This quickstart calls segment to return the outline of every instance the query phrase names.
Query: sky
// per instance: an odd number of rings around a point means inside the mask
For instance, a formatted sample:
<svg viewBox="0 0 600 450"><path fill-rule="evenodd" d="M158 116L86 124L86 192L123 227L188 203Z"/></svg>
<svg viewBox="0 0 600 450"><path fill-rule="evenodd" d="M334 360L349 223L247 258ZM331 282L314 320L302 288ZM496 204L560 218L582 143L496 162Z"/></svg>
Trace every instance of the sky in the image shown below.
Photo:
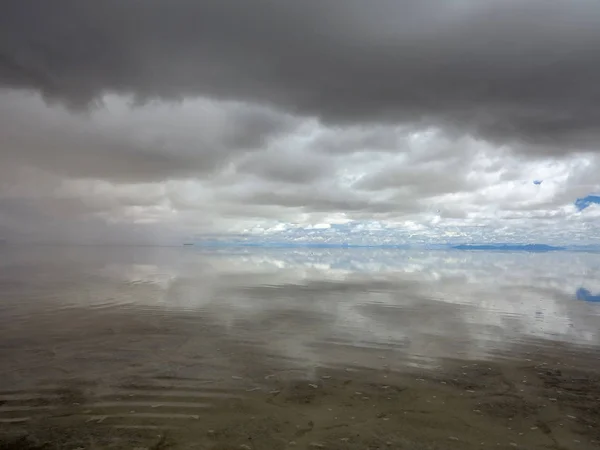
<svg viewBox="0 0 600 450"><path fill-rule="evenodd" d="M246 239L341 242L531 242L553 244L600 244L600 3L596 0L371 0L308 0L290 2L270 0L55 0L51 2L0 0L0 215L0 238L22 242L106 242L167 243L202 240L207 236L242 236Z"/></svg>

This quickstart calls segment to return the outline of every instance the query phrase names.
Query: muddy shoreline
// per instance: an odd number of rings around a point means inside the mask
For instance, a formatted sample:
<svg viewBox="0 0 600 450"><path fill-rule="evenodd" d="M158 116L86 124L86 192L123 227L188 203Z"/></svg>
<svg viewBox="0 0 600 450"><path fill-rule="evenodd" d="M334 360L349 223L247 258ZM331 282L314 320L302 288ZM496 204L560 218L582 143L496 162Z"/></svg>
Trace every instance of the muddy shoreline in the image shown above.
<svg viewBox="0 0 600 450"><path fill-rule="evenodd" d="M269 373L267 369L258 377L234 376L229 380L197 380L197 384L213 393L210 408L205 408L194 399L194 379L185 380L185 390L180 379L166 377L151 385L142 380L128 380L120 386L126 394L113 391L100 400L102 389L97 383L69 380L45 402L14 392L2 391L2 409L39 408L45 412L25 421L11 421L5 415L0 428L2 450L25 449L133 449L288 449L462 449L477 448L578 449L597 448L600 444L600 368L596 359L579 358L572 352L562 357L525 358L499 361L446 360L433 369L408 369L401 372L384 369L318 369L310 379L296 377L293 370ZM124 411L119 402L131 405L150 396L156 403L146 411ZM136 412L136 423L129 421L127 415Z"/></svg>

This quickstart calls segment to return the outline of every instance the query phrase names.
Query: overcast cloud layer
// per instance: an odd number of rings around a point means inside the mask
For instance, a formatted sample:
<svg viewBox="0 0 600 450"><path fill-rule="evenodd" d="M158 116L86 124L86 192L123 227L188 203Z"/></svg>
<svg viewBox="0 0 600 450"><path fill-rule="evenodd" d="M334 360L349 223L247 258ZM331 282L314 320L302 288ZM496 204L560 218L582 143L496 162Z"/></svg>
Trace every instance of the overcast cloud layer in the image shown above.
<svg viewBox="0 0 600 450"><path fill-rule="evenodd" d="M574 202L600 190L600 3L595 0L463 0L287 1L169 0L55 0L51 2L0 0L0 238L33 241L110 241L179 242L208 234L267 235L276 240L348 240L347 236L371 242L507 242L594 243L600 241L600 205L591 201L582 210Z"/></svg>

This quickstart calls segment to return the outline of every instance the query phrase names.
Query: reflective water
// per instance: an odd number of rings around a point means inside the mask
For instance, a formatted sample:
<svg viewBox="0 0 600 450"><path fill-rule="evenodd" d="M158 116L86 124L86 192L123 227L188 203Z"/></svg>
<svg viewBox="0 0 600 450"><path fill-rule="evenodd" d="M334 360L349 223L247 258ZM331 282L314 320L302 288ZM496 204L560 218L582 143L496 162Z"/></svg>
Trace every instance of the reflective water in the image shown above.
<svg viewBox="0 0 600 450"><path fill-rule="evenodd" d="M47 247L4 247L0 253L0 424L26 422L52 414L54 410L86 404L77 413L87 424L112 420L115 427L156 428L200 417L203 410L231 404L266 388L270 377L315 380L326 370L356 373L366 369L392 373L436 370L448 359L496 362L558 353L561 349L596 366L600 339L600 255L588 253L528 253L456 251L261 249L204 250L194 247Z"/></svg>

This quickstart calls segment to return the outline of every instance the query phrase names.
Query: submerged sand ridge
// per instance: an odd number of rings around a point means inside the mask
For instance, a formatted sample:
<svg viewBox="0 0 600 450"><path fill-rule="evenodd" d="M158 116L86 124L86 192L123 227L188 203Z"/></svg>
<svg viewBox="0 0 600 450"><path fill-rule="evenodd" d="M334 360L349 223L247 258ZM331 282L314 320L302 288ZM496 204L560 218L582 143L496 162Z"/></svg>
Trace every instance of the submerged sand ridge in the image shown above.
<svg viewBox="0 0 600 450"><path fill-rule="evenodd" d="M23 392L3 391L0 395L1 428L4 448L121 448L278 449L295 448L354 449L553 448L564 449L597 448L600 438L600 361L587 358L579 365L572 355L555 354L549 362L527 358L493 362L485 361L447 360L433 370L412 369L402 372L386 370L385 363L378 369L317 369L312 379L298 378L295 370L274 371L258 378L242 375L213 380L167 377L127 379L115 386L66 379L62 387Z"/></svg>

